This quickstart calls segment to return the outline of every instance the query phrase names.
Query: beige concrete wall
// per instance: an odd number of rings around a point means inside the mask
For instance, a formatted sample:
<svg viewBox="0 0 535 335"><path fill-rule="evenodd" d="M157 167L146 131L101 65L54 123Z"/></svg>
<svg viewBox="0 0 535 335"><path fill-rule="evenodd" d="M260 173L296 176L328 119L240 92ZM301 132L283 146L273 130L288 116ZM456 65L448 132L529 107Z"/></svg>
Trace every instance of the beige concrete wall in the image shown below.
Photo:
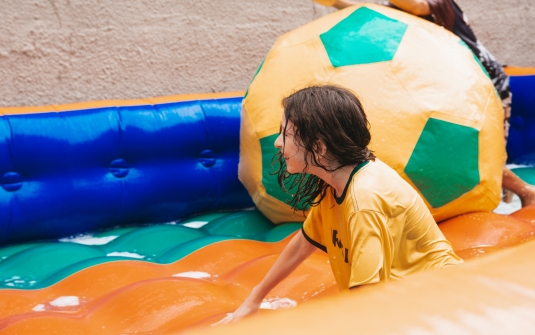
<svg viewBox="0 0 535 335"><path fill-rule="evenodd" d="M331 10L305 0L284 1L280 0L152 0L19 0L4 1L0 7L0 67L0 106L40 105L104 99L129 99L177 94L244 90L258 65L278 36L325 14ZM535 3L531 0L504 0L500 2L485 0L458 0L469 16L479 37L501 62L525 66L535 66L535 38Z"/></svg>
<svg viewBox="0 0 535 335"><path fill-rule="evenodd" d="M478 38L502 64L511 65L535 67L535 0L455 0L468 16L470 23Z"/></svg>

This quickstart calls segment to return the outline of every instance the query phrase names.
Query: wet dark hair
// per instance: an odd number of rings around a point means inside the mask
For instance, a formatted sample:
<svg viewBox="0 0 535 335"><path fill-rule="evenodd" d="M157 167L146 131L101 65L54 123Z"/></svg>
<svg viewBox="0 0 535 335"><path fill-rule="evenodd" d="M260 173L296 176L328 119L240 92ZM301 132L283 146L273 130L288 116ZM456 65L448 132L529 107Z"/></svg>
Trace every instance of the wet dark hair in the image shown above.
<svg viewBox="0 0 535 335"><path fill-rule="evenodd" d="M333 172L345 166L355 166L363 162L376 159L372 152L367 148L371 139L369 124L361 103L352 92L344 88L332 85L316 85L299 90L282 100L286 124L281 125L281 132L286 133L289 120L295 126L294 140L296 145L304 150L305 168L303 173L290 174L286 169L285 161L281 152L273 158L279 161L280 167L276 173L280 187L285 190L296 188L296 193L289 202L294 210L304 210L312 206L316 206L323 200L330 185L317 176L306 174L308 167L308 162L329 172ZM326 154L324 158L328 161L336 161L340 165L334 167L321 164L319 160L319 141L325 144Z"/></svg>
<svg viewBox="0 0 535 335"><path fill-rule="evenodd" d="M453 31L455 20L455 14L452 0L426 0L429 6L431 14L435 23L451 31Z"/></svg>

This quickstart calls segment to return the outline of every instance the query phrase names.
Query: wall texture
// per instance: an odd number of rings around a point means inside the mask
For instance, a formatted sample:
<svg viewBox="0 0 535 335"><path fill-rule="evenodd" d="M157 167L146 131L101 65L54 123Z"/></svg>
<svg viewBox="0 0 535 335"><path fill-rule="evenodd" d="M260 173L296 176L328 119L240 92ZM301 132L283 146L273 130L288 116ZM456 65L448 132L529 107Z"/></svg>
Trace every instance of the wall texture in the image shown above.
<svg viewBox="0 0 535 335"><path fill-rule="evenodd" d="M163 0L159 1L139 0L122 1L110 0L20 0L4 1L0 7L0 100L0 106L42 105L93 100L141 98L177 94L245 90L256 68L278 36L332 11L307 0L284 1L280 0ZM500 2L484 0L457 0L469 17L478 37L502 63L535 67L535 5L532 0L504 0Z"/></svg>

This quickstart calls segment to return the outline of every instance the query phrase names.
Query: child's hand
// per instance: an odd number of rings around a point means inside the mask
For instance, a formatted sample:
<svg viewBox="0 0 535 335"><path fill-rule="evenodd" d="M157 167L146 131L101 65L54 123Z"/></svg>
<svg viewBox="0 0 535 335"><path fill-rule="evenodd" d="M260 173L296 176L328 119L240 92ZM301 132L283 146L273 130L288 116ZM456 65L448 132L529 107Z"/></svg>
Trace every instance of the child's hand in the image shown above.
<svg viewBox="0 0 535 335"><path fill-rule="evenodd" d="M333 6L336 2L336 0L313 0L316 2L324 6Z"/></svg>
<svg viewBox="0 0 535 335"><path fill-rule="evenodd" d="M218 326L224 324L231 323L233 319L233 313L227 313L226 317L217 322L212 324L211 326Z"/></svg>
<svg viewBox="0 0 535 335"><path fill-rule="evenodd" d="M212 326L217 326L221 325L235 322L240 320L243 318L257 313L260 308L260 304L254 304L250 303L246 300L234 313L227 313L226 317L216 323L212 324Z"/></svg>

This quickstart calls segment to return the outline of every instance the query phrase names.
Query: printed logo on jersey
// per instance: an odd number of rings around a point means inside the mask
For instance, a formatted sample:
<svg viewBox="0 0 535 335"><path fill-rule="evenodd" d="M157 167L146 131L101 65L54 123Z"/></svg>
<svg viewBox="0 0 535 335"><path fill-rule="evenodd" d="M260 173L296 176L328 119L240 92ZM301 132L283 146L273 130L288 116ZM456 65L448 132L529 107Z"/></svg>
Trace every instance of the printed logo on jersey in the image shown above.
<svg viewBox="0 0 535 335"><path fill-rule="evenodd" d="M333 245L341 250L345 263L349 263L348 260L348 249L343 247L343 244L341 239L338 239L338 231L331 228L332 241Z"/></svg>

